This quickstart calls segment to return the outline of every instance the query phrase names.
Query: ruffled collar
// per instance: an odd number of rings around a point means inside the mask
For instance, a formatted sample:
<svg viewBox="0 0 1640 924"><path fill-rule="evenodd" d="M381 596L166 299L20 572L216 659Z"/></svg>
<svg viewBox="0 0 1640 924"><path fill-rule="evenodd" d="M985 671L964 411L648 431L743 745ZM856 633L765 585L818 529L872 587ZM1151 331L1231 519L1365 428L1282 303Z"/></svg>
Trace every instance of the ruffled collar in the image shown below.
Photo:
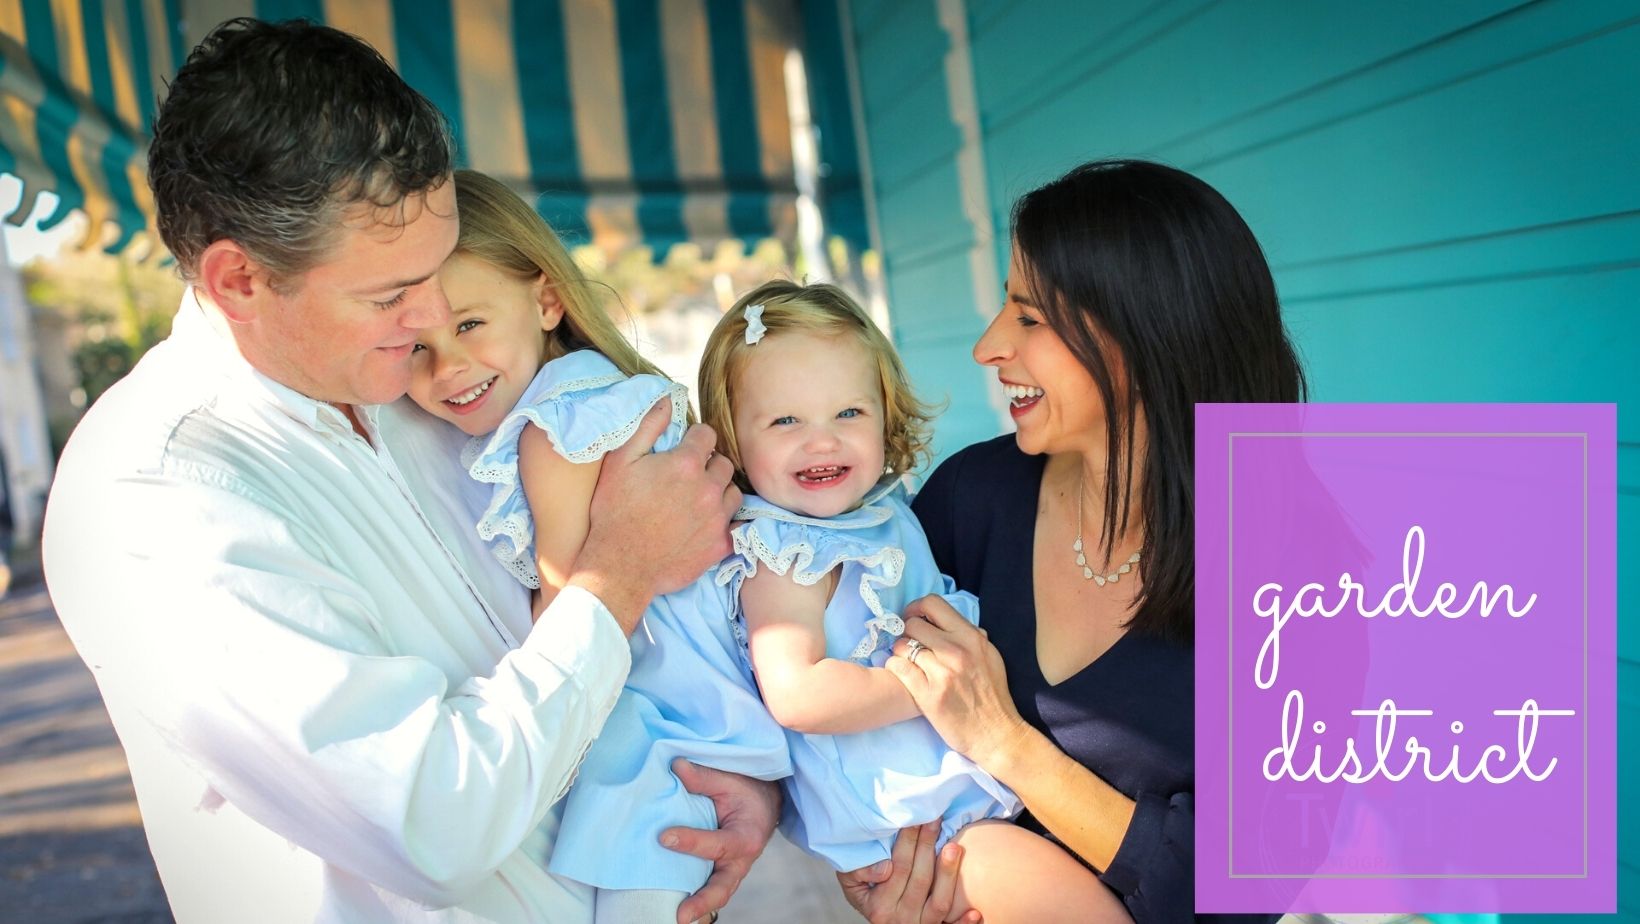
<svg viewBox="0 0 1640 924"><path fill-rule="evenodd" d="M608 358L594 350L585 349L570 352L544 363L518 400L515 407L558 399L569 393L607 386L628 378ZM516 439L516 433L503 433L504 427L492 432L470 437L462 448L460 459L463 468L471 468L479 458L497 449L495 440Z"/></svg>
<svg viewBox="0 0 1640 924"><path fill-rule="evenodd" d="M898 491L903 496L905 490L903 475L886 475L866 494L859 507L830 518L811 517L786 510L756 495L746 495L734 518L738 521L767 519L832 529L868 529L882 525L894 515L892 507L884 501Z"/></svg>

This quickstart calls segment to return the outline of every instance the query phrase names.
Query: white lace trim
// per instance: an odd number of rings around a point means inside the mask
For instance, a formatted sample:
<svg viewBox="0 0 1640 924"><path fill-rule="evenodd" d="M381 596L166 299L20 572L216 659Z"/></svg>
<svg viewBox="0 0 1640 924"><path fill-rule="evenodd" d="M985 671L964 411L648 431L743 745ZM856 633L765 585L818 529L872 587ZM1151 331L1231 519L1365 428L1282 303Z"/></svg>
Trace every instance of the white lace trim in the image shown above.
<svg viewBox="0 0 1640 924"><path fill-rule="evenodd" d="M606 387L629 379L617 373L578 379L558 385L536 399L532 406L514 409L491 437L474 437L463 451L463 465L474 480L508 489L493 491L486 509L476 524L477 533L504 567L530 589L540 588L540 577L533 558L534 524L522 511L503 515L501 509L520 487L516 463L480 465L480 461L501 438L509 439L516 443L528 422L547 432L551 446L565 459L576 464L596 461L628 442L652 404L643 407L618 427L599 436L591 445L575 452L565 451L561 434L542 414L537 405L561 398L566 394ZM683 386L668 381L665 394L672 401L672 424L680 426L687 424L687 391ZM499 536L508 542L493 543Z"/></svg>
<svg viewBox="0 0 1640 924"><path fill-rule="evenodd" d="M905 625L900 615L885 611L877 589L898 586L903 576L906 554L896 546L885 546L873 553L862 555L839 550L821 567L815 568L816 550L810 542L802 541L786 545L777 553L767 545L756 528L748 524L732 531L735 555L719 571L718 584L726 584L737 576L747 579L756 575L757 562L761 561L776 574L784 576L789 572L796 583L806 586L814 585L834 568L846 561L858 561L867 569L860 578L859 595L873 616L865 622L866 634L849 655L850 660L865 662L876 649L884 635L895 638L903 634ZM880 578L871 569L882 568Z"/></svg>
<svg viewBox="0 0 1640 924"><path fill-rule="evenodd" d="M518 537L532 535L532 525L522 514L516 512L492 521L482 521L477 524L477 531L481 539L488 543L499 537L502 541L490 547L495 558L516 578L527 587L535 589L540 587L540 578L532 558L527 552L529 546L520 542Z"/></svg>
<svg viewBox="0 0 1640 924"><path fill-rule="evenodd" d="M540 413L529 414L536 409L532 406L527 408L514 408L496 432L486 436L478 436L471 438L463 449L461 461L464 468L470 468L486 453L509 425L521 416L530 416L538 422ZM555 401L570 393L605 387L624 381L628 378L617 372L603 375L586 377L559 384L533 400L537 404ZM556 438L553 447L558 448ZM591 461L573 459L570 461ZM485 483L499 483L492 480Z"/></svg>

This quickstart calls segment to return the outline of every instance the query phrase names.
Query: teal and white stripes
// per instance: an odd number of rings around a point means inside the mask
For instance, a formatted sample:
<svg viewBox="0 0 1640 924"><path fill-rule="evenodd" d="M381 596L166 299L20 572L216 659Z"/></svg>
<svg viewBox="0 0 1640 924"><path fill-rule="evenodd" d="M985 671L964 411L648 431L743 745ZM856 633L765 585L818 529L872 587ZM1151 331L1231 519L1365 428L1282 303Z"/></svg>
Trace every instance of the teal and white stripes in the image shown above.
<svg viewBox="0 0 1640 924"><path fill-rule="evenodd" d="M150 231L151 202L145 182L145 153L154 93L164 75L173 72L181 55L175 0L0 0L0 168L22 178L25 194L11 218L16 224L27 218L39 190L52 189L60 199L52 213L41 217L42 228L53 227L73 209L83 209L90 219L87 242L104 242L114 249L124 248L138 235Z"/></svg>
<svg viewBox="0 0 1640 924"><path fill-rule="evenodd" d="M836 166L837 204L844 214L857 199L858 171L843 74L837 71L834 3L775 0L0 0L0 168L23 179L26 195L14 221L26 217L38 189L52 189L62 199L46 227L78 207L91 217L90 239L118 250L152 234L152 204L145 182L145 153L157 95L189 49L216 23L234 16L314 19L358 35L372 44L452 120L462 164L494 174L527 196L568 237L616 249L640 242L662 249L676 242L794 236L796 195L784 62L818 26L816 54L828 66L810 79L811 107L836 131L822 141L822 158ZM836 230L865 245L859 219L847 217Z"/></svg>
<svg viewBox="0 0 1640 924"><path fill-rule="evenodd" d="M641 241L661 249L677 241L791 236L795 193L781 60L799 40L792 0L480 0L476 2L378 2L380 13L365 18L356 12L372 5L333 3L326 10L327 20L378 45L411 84L430 97L453 120L464 163L501 178L536 201L540 211L568 235L617 248ZM287 0L262 0L256 13L275 19L300 11ZM330 7L352 7L346 19Z"/></svg>

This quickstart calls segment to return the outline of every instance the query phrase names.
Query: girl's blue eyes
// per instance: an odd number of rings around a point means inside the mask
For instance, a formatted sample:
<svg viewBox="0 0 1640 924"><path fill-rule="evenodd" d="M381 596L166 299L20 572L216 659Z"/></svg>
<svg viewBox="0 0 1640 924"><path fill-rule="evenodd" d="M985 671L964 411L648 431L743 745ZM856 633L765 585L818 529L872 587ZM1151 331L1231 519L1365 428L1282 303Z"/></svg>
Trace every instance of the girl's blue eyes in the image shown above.
<svg viewBox="0 0 1640 924"><path fill-rule="evenodd" d="M864 412L858 408L848 408L838 413L837 417L841 419L852 419L861 416ZM788 415L775 419L771 424L775 426L783 426L789 424L797 423L797 417Z"/></svg>
<svg viewBox="0 0 1640 924"><path fill-rule="evenodd" d="M470 318L461 321L457 326L457 332L458 334L467 332L483 324L482 319ZM425 344L416 343L412 350L412 354L426 350ZM402 294L399 298L403 298Z"/></svg>

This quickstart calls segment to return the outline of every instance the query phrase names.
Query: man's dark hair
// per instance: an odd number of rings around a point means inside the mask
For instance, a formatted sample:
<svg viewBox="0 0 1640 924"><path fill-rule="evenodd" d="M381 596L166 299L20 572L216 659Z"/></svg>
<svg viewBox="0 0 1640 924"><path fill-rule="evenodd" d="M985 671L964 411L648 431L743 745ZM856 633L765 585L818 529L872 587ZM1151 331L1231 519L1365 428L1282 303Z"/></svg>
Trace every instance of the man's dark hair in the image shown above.
<svg viewBox="0 0 1640 924"><path fill-rule="evenodd" d="M282 285L319 263L332 243L344 209L363 202L386 210L445 181L453 168L449 123L429 101L407 85L375 49L354 36L302 20L274 23L239 17L220 24L194 49L171 83L157 116L149 156L149 179L156 201L159 230L186 279L193 279L201 253L212 243L224 238L236 241Z"/></svg>
<svg viewBox="0 0 1640 924"><path fill-rule="evenodd" d="M1092 376L1106 408L1107 482L1101 549L1127 530L1132 513L1141 516L1144 529L1143 584L1128 625L1135 631L1189 641L1194 631L1194 405L1201 402L1299 402L1307 393L1303 370L1283 323L1275 286L1261 247L1243 219L1221 194L1191 174L1159 164L1132 159L1087 162L1017 200L1012 217L1014 243L1023 264L1024 283L1049 325ZM1135 423L1141 403L1148 439L1142 458L1135 454ZM1144 473L1138 512L1125 503L1137 469Z"/></svg>

